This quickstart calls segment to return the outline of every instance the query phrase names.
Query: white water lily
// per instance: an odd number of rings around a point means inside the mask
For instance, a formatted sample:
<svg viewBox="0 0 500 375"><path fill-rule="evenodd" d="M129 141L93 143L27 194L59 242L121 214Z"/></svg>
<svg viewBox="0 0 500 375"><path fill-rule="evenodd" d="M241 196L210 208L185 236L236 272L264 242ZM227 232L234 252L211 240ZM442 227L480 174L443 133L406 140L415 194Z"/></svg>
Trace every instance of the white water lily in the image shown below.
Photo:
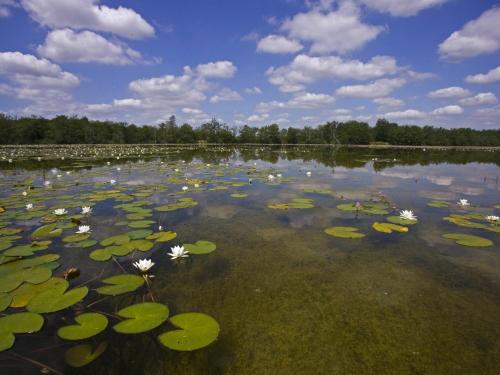
<svg viewBox="0 0 500 375"><path fill-rule="evenodd" d="M278 178L281 178L282 176L281 172L280 174L279 172L277 175Z"/></svg>
<svg viewBox="0 0 500 375"><path fill-rule="evenodd" d="M163 226L161 225L158 226L158 231L162 232L161 231L163 230Z"/></svg>
<svg viewBox="0 0 500 375"><path fill-rule="evenodd" d="M486 220L490 221L494 221L495 222L500 221L500 217L498 216L493 215L490 215L485 217L486 219Z"/></svg>
<svg viewBox="0 0 500 375"><path fill-rule="evenodd" d="M271 174L269 175L268 176L269 181L270 180L274 180L275 176Z"/></svg>
<svg viewBox="0 0 500 375"><path fill-rule="evenodd" d="M196 188L199 188L200 185L196 183L197 184L194 184L195 189Z"/></svg>
<svg viewBox="0 0 500 375"><path fill-rule="evenodd" d="M150 270L155 264L151 259L142 259L138 261L133 263L133 266L137 269L144 273Z"/></svg>
<svg viewBox="0 0 500 375"><path fill-rule="evenodd" d="M111 164L108 160L106 164L109 166Z"/></svg>
<svg viewBox="0 0 500 375"><path fill-rule="evenodd" d="M184 247L182 246L173 246L175 247L171 247L171 253L167 253L171 258L172 260L180 258L184 258L188 257L188 251L185 251Z"/></svg>
<svg viewBox="0 0 500 375"><path fill-rule="evenodd" d="M309 178L312 174L312 172L311 171L307 171L306 174Z"/></svg>
<svg viewBox="0 0 500 375"><path fill-rule="evenodd" d="M91 232L91 230L90 226L86 225L82 225L78 227L78 231L75 233L80 234L87 234Z"/></svg>
<svg viewBox="0 0 500 375"><path fill-rule="evenodd" d="M400 211L400 216L398 216L402 219L409 220L417 220L417 218L414 214L412 210L404 210Z"/></svg>
<svg viewBox="0 0 500 375"><path fill-rule="evenodd" d="M22 194L25 198L26 197L28 193L25 191L23 191Z"/></svg>
<svg viewBox="0 0 500 375"><path fill-rule="evenodd" d="M116 168L117 171L121 171L121 168L119 167Z"/></svg>
<svg viewBox="0 0 500 375"><path fill-rule="evenodd" d="M33 208L33 204L31 203L27 204L26 205L26 210L31 210Z"/></svg>
<svg viewBox="0 0 500 375"><path fill-rule="evenodd" d="M116 182L116 180L112 179L108 182L112 185L114 185Z"/></svg>
<svg viewBox="0 0 500 375"><path fill-rule="evenodd" d="M183 186L182 189L182 191L187 191L188 190L188 186Z"/></svg>
<svg viewBox="0 0 500 375"><path fill-rule="evenodd" d="M55 215L60 216L64 215L68 213L65 208L61 208L59 209L55 209L53 212Z"/></svg>
<svg viewBox="0 0 500 375"><path fill-rule="evenodd" d="M86 214L90 214L92 212L92 208L89 206L83 206L81 212L81 214L86 215Z"/></svg>
<svg viewBox="0 0 500 375"><path fill-rule="evenodd" d="M458 205L463 206L469 206L470 204L467 199L460 199L457 203Z"/></svg>
<svg viewBox="0 0 500 375"><path fill-rule="evenodd" d="M44 182L44 185L48 187L49 185L50 187L51 182L48 180Z"/></svg>

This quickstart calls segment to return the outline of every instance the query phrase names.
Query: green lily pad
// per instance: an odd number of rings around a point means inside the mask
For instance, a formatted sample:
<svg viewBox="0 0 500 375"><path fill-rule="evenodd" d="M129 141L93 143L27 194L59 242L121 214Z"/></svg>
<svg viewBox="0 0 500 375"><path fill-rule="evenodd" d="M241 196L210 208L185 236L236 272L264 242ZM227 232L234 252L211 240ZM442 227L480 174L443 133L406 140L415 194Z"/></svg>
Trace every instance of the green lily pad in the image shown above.
<svg viewBox="0 0 500 375"><path fill-rule="evenodd" d="M354 203L343 204L337 205L337 208L342 211L354 212L358 212L367 214L382 215L388 214L387 207L385 204L381 203L365 202L358 206Z"/></svg>
<svg viewBox="0 0 500 375"><path fill-rule="evenodd" d="M283 210L294 209L303 209L314 208L313 200L312 199L304 198L296 198L291 201L292 202L286 203L282 203L268 204L268 208L275 209Z"/></svg>
<svg viewBox="0 0 500 375"><path fill-rule="evenodd" d="M116 296L122 294L129 292L135 291L144 284L144 279L137 275L125 274L114 276L102 280L103 283L108 285L95 289L99 294Z"/></svg>
<svg viewBox="0 0 500 375"><path fill-rule="evenodd" d="M243 198L248 197L248 194L242 193L234 193L230 195L231 197L236 198Z"/></svg>
<svg viewBox="0 0 500 375"><path fill-rule="evenodd" d="M107 317L101 314L97 313L85 313L76 317L75 320L78 324L74 325L71 325L59 328L57 333L59 337L68 340L80 340L92 337L98 334L103 331L107 327L108 323Z"/></svg>
<svg viewBox="0 0 500 375"><path fill-rule="evenodd" d="M88 287L81 287L70 290L66 292L62 287L47 290L33 297L29 302L26 309L31 312L42 313L49 313L59 311L69 307L79 302L85 298L88 293Z"/></svg>
<svg viewBox="0 0 500 375"><path fill-rule="evenodd" d="M63 238L62 241L68 243L85 241L91 236L88 234L77 234L79 233L75 234L69 235Z"/></svg>
<svg viewBox="0 0 500 375"><path fill-rule="evenodd" d="M121 245L130 242L130 237L126 234L120 234L122 235L117 235L109 237L101 241L100 244L103 246L117 245Z"/></svg>
<svg viewBox="0 0 500 375"><path fill-rule="evenodd" d="M323 231L328 234L335 237L344 238L348 238L353 239L365 237L365 234L359 232L359 229L355 227L351 227L337 226L338 227L333 227L327 228Z"/></svg>
<svg viewBox="0 0 500 375"><path fill-rule="evenodd" d="M398 216L390 216L386 218L386 220L394 224L405 225L413 225L419 222L417 221L419 220L410 220L402 218Z"/></svg>
<svg viewBox="0 0 500 375"><path fill-rule="evenodd" d="M219 332L219 325L215 319L207 315L199 313L185 313L173 316L170 320L172 324L181 329L173 331L168 331L158 336L159 342L168 348L179 351L191 351L203 348L209 345L217 339Z"/></svg>
<svg viewBox="0 0 500 375"><path fill-rule="evenodd" d="M10 294L6 293L0 293L0 312L4 311L7 307L8 308L11 303L12 300L12 296Z"/></svg>
<svg viewBox="0 0 500 375"><path fill-rule="evenodd" d="M185 244L183 245L186 251L188 251L192 254L207 254L212 252L216 250L216 244L212 242L208 241L200 240L193 244Z"/></svg>
<svg viewBox="0 0 500 375"><path fill-rule="evenodd" d="M72 367L77 368L85 366L92 362L104 353L107 348L108 344L104 342L98 345L94 350L90 344L86 344L78 345L67 350L65 354L65 359L67 364Z"/></svg>
<svg viewBox="0 0 500 375"><path fill-rule="evenodd" d="M485 229L488 227L486 224L478 223L471 221L468 216L464 215L458 215L454 214L447 217L444 217L443 220L447 221L459 226L464 227L470 228Z"/></svg>
<svg viewBox="0 0 500 375"><path fill-rule="evenodd" d="M12 272L0 275L0 292L8 292L15 289L21 285L22 283L27 282L34 284L38 284L43 282L47 280L52 276L52 272L50 269L43 267L29 267L31 268L26 268Z"/></svg>
<svg viewBox="0 0 500 375"><path fill-rule="evenodd" d="M450 233L445 235L444 233L443 238L455 240L456 243L464 246L479 247L488 247L493 245L493 242L489 239L478 236L458 233Z"/></svg>
<svg viewBox="0 0 500 375"><path fill-rule="evenodd" d="M88 248L93 246L97 244L97 241L95 240L83 240L85 241L77 242L72 244L72 247L83 248Z"/></svg>
<svg viewBox="0 0 500 375"><path fill-rule="evenodd" d="M404 226L399 225L390 223L386 223L376 222L372 224L373 229L374 229L379 232L386 233L392 233L393 231L404 232L408 232L408 228Z"/></svg>
<svg viewBox="0 0 500 375"><path fill-rule="evenodd" d="M167 242L177 237L177 233L173 231L167 231L165 232L158 232L146 237L146 239L151 240L155 240L155 242Z"/></svg>
<svg viewBox="0 0 500 375"><path fill-rule="evenodd" d="M24 283L16 289L10 292L12 299L10 306L16 308L25 307L33 297L42 292L50 289L57 288L65 290L69 287L69 283L65 279L61 278L52 277L46 281L39 284Z"/></svg>
<svg viewBox="0 0 500 375"><path fill-rule="evenodd" d="M146 251L148 251L152 249L154 245L151 241L145 240L134 240L130 242L130 245L133 250L137 250L145 252Z"/></svg>
<svg viewBox="0 0 500 375"><path fill-rule="evenodd" d="M176 202L178 203L172 203L162 206L156 207L155 210L161 212L165 212L174 211L180 209L191 207L198 205L198 202L194 200L191 198L181 198Z"/></svg>
<svg viewBox="0 0 500 375"><path fill-rule="evenodd" d="M15 339L14 334L28 333L37 332L42 328L44 321L41 315L30 312L21 312L0 318L0 352L9 349L14 345Z"/></svg>
<svg viewBox="0 0 500 375"><path fill-rule="evenodd" d="M149 229L141 229L139 230L131 231L127 233L130 239L135 240L139 239L143 239L149 236L153 233L153 231Z"/></svg>
<svg viewBox="0 0 500 375"><path fill-rule="evenodd" d="M32 238L38 238L51 237L58 236L62 234L62 229L57 226L59 225L55 224L47 224L36 229L31 235Z"/></svg>
<svg viewBox="0 0 500 375"><path fill-rule="evenodd" d="M154 224L155 224L155 221L149 220L144 220L140 221L133 221L127 224L131 228L145 228L149 227Z"/></svg>
<svg viewBox="0 0 500 375"><path fill-rule="evenodd" d="M95 261L106 261L110 259L111 259L112 255L107 249L99 249L92 251L89 255L90 258Z"/></svg>
<svg viewBox="0 0 500 375"><path fill-rule="evenodd" d="M437 208L442 208L449 207L449 202L436 200L430 201L432 202L427 203L427 206Z"/></svg>
<svg viewBox="0 0 500 375"><path fill-rule="evenodd" d="M32 255L37 251L42 251L47 249L51 241L45 241L41 242L34 242L30 244L16 246L5 251L3 254L7 256L18 257L24 257Z"/></svg>
<svg viewBox="0 0 500 375"><path fill-rule="evenodd" d="M117 315L127 319L116 324L113 328L116 332L127 334L134 334L146 332L159 326L168 318L169 312L168 307L162 304L150 302L146 302L129 306L117 312Z"/></svg>

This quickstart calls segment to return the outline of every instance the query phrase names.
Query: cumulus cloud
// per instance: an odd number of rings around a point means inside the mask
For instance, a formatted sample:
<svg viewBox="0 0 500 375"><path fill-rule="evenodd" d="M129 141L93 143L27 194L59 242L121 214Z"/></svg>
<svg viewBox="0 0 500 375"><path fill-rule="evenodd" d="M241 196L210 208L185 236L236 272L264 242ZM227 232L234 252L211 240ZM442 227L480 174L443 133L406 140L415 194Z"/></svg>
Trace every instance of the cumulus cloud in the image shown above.
<svg viewBox="0 0 500 375"><path fill-rule="evenodd" d="M406 83L406 80L401 78L395 78L393 79L380 79L367 84L355 85L342 86L336 90L336 94L340 96L352 97L359 98L375 98L384 97L388 95L393 91L398 88L402 86Z"/></svg>
<svg viewBox="0 0 500 375"><path fill-rule="evenodd" d="M241 95L237 92L228 88L224 88L221 90L215 95L210 98L210 102L213 103L217 103L223 101L238 101L242 100L242 99Z"/></svg>
<svg viewBox="0 0 500 375"><path fill-rule="evenodd" d="M259 87L255 86L256 87L247 88L245 89L245 93L249 94L253 94L258 95L262 94L262 90Z"/></svg>
<svg viewBox="0 0 500 375"><path fill-rule="evenodd" d="M323 56L317 57L300 54L294 58L292 62L288 65L276 68L272 67L267 70L266 74L268 75L270 83L279 87L280 91L285 92L296 92L304 89L305 85L321 80L330 79L348 79L363 80L377 78L398 72L401 68L398 67L395 58L388 56L376 56L366 62L345 59L335 56Z"/></svg>
<svg viewBox="0 0 500 375"><path fill-rule="evenodd" d="M393 16L404 17L413 16L418 14L423 10L442 4L449 0L359 0L364 4L370 8L378 11L384 13L388 13Z"/></svg>
<svg viewBox="0 0 500 375"><path fill-rule="evenodd" d="M196 69L199 75L203 77L224 78L226 79L234 76L237 70L236 66L230 61L219 61L215 62L211 62L206 64L202 64L198 65Z"/></svg>
<svg viewBox="0 0 500 375"><path fill-rule="evenodd" d="M17 7L17 3L13 0L0 0L0 17L9 17L11 14L11 8L16 7Z"/></svg>
<svg viewBox="0 0 500 375"><path fill-rule="evenodd" d="M409 110L401 111L389 112L382 115L381 117L397 120L419 119L426 117L426 113L415 109L407 109Z"/></svg>
<svg viewBox="0 0 500 375"><path fill-rule="evenodd" d="M429 91L428 97L433 98L441 99L458 98L469 96L472 93L468 90L460 87L452 86L454 87L451 87L440 89L430 92Z"/></svg>
<svg viewBox="0 0 500 375"><path fill-rule="evenodd" d="M26 113L51 114L72 101L70 90L79 85L80 81L78 77L68 72L62 70L60 66L45 59L41 59L29 54L23 54L19 52L0 52L0 75L3 75L9 84L2 84L1 94L7 95L32 102L26 109Z"/></svg>
<svg viewBox="0 0 500 375"><path fill-rule="evenodd" d="M359 8L351 2L342 2L335 11L323 12L320 7L316 7L305 13L300 13L285 21L281 26L281 30L288 33L291 38L311 43L310 49L312 53L328 53L332 52L343 53L347 53L358 49L377 37L384 28L366 24L361 21Z"/></svg>
<svg viewBox="0 0 500 375"><path fill-rule="evenodd" d="M488 92L486 93L480 93L472 97L459 100L460 105L471 106L478 105L493 104L497 103L497 98L494 93Z"/></svg>
<svg viewBox="0 0 500 375"><path fill-rule="evenodd" d="M382 97L380 98L376 98L372 101L381 107L381 108L386 107L386 108L390 107L395 108L400 107L404 105L404 101L391 97Z"/></svg>
<svg viewBox="0 0 500 375"><path fill-rule="evenodd" d="M436 115L460 115L464 112L463 108L457 105L448 105L450 106L441 107L436 109L431 112L431 114Z"/></svg>
<svg viewBox="0 0 500 375"><path fill-rule="evenodd" d="M297 94L289 100L285 102L276 101L262 102L258 103L256 106L255 112L259 114L268 113L274 110L281 109L316 109L330 106L335 103L335 97L327 94L302 92Z"/></svg>
<svg viewBox="0 0 500 375"><path fill-rule="evenodd" d="M48 35L43 45L38 46L37 50L38 54L42 56L58 62L73 62L84 63L93 62L105 64L126 65L138 62L142 60L141 54L121 43L114 43L107 40L103 37L93 32L89 31L75 32L69 28L51 31Z"/></svg>
<svg viewBox="0 0 500 375"><path fill-rule="evenodd" d="M155 32L153 27L147 22L137 13L133 10L125 7L112 8L105 5L100 5L98 0L21 0L21 4L28 12L33 19L40 24L52 28L64 28L69 27L73 29L88 29L96 31L107 32L127 38L134 39L141 39L154 36Z"/></svg>
<svg viewBox="0 0 500 375"><path fill-rule="evenodd" d="M439 52L441 57L454 60L460 60L484 54L490 54L500 49L500 29L498 26L500 22L500 7L493 7L480 15L480 17L467 23L461 30L453 32L446 40L439 45Z"/></svg>
<svg viewBox="0 0 500 375"><path fill-rule="evenodd" d="M496 68L492 69L488 72L486 74L482 74L470 75L466 77L465 81L469 83L484 84L491 83L500 82L500 65Z"/></svg>
<svg viewBox="0 0 500 375"><path fill-rule="evenodd" d="M265 121L268 117L269 119L269 115L264 113L265 114L254 114L248 117L247 120L248 122L252 122L252 123Z"/></svg>
<svg viewBox="0 0 500 375"><path fill-rule="evenodd" d="M260 40L257 45L257 52L263 52L277 54L282 54L295 53L304 48L301 43L295 40L291 40L283 36L275 35L268 35Z"/></svg>

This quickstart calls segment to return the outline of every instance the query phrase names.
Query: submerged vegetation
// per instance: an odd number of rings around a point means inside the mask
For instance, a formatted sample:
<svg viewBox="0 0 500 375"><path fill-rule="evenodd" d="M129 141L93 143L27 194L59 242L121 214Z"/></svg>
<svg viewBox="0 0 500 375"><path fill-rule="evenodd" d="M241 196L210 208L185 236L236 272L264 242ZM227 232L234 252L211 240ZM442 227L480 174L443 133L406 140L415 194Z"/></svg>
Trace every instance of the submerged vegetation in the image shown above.
<svg viewBox="0 0 500 375"><path fill-rule="evenodd" d="M169 120L156 126L147 125L143 126L107 121L94 121L86 118L59 116L49 119L35 117L15 118L0 114L0 144L174 144L185 144L201 142L215 143L294 144L351 144L366 145L371 143L392 145L431 146L500 146L500 130L477 130L469 128L448 129L429 126L402 126L380 118L374 127L370 127L368 123L356 121L340 122L333 121L313 127L296 128L292 127L280 128L278 124L256 127L245 125L239 128L229 126L214 119L197 127L186 124L178 125L175 116L171 116Z"/></svg>

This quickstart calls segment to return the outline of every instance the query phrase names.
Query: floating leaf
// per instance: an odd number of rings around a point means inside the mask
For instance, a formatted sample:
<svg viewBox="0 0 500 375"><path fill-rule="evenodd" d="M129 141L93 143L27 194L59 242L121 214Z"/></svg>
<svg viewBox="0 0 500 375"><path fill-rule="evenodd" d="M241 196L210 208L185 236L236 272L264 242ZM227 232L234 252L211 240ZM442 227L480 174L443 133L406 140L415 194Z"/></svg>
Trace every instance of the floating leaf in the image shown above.
<svg viewBox="0 0 500 375"><path fill-rule="evenodd" d="M10 305L12 300L12 296L10 294L6 293L0 293L0 312L4 311Z"/></svg>
<svg viewBox="0 0 500 375"><path fill-rule="evenodd" d="M427 207L428 206L436 208L442 208L449 207L449 202L436 200L430 201L432 202L427 203Z"/></svg>
<svg viewBox="0 0 500 375"><path fill-rule="evenodd" d="M97 241L95 240L83 240L85 241L77 242L72 244L72 247L85 248L91 247L97 244Z"/></svg>
<svg viewBox="0 0 500 375"><path fill-rule="evenodd" d="M149 220L143 220L141 221L133 221L128 224L129 227L132 228L146 228L152 225L153 224L155 224L155 221Z"/></svg>
<svg viewBox="0 0 500 375"><path fill-rule="evenodd" d="M24 282L28 282L34 284L38 284L43 282L47 280L52 276L52 272L50 269L43 267L31 267L4 274L0 276L0 292L8 292L15 289L20 286Z"/></svg>
<svg viewBox="0 0 500 375"><path fill-rule="evenodd" d="M11 348L15 342L15 338L14 334L38 332L42 328L44 320L41 315L30 312L22 312L0 318L0 352Z"/></svg>
<svg viewBox="0 0 500 375"><path fill-rule="evenodd" d="M455 240L456 243L461 245L475 247L488 247L493 245L493 242L489 239L478 236L458 233L443 234L443 238Z"/></svg>
<svg viewBox="0 0 500 375"><path fill-rule="evenodd" d="M323 231L328 234L335 237L344 238L348 238L353 239L365 237L365 234L361 233L360 233L358 228L352 227L336 226L338 227L333 227L327 228Z"/></svg>
<svg viewBox="0 0 500 375"><path fill-rule="evenodd" d="M60 328L57 333L59 337L68 340L79 340L89 338L94 336L100 333L107 327L108 323L108 319L104 315L97 313L85 313L76 317L75 321L79 324L66 326Z"/></svg>
<svg viewBox="0 0 500 375"><path fill-rule="evenodd" d="M69 235L63 238L62 241L68 243L85 241L91 236L89 234L85 234L81 233L82 234L77 233L75 234Z"/></svg>
<svg viewBox="0 0 500 375"><path fill-rule="evenodd" d="M216 250L216 244L212 242L208 241L200 240L193 244L185 244L183 245L186 251L188 251L192 254L207 254L212 252Z"/></svg>
<svg viewBox="0 0 500 375"><path fill-rule="evenodd" d="M181 351L193 351L207 346L217 339L219 332L219 325L215 319L207 315L199 313L186 313L182 314L176 315L169 319L172 324L181 330L169 331L157 336L161 344L171 349Z"/></svg>
<svg viewBox="0 0 500 375"><path fill-rule="evenodd" d="M234 193L230 195L231 197L236 198L243 198L248 197L248 194L242 193Z"/></svg>
<svg viewBox="0 0 500 375"><path fill-rule="evenodd" d="M144 284L144 279L140 276L128 274L123 274L121 275L113 276L102 280L103 283L109 285L97 288L97 293L105 295L110 295L114 296L137 290L140 287Z"/></svg>
<svg viewBox="0 0 500 375"><path fill-rule="evenodd" d="M472 228L483 229L487 228L487 225L481 223L477 223L469 220L467 216L463 215L454 215L456 214L445 217L444 216L443 220L447 221L459 226L463 227Z"/></svg>
<svg viewBox="0 0 500 375"><path fill-rule="evenodd" d="M176 202L178 203L173 203L158 207L155 208L156 211L163 212L175 211L176 210L191 207L198 205L198 204L199 203L191 198L181 198Z"/></svg>
<svg viewBox="0 0 500 375"><path fill-rule="evenodd" d="M390 213L386 210L387 206L385 204L379 203L366 202L356 206L356 203L341 204L336 207L342 211L356 212L369 214L384 215Z"/></svg>
<svg viewBox="0 0 500 375"><path fill-rule="evenodd" d="M94 350L91 345L87 344L78 345L67 350L65 354L65 359L68 365L72 367L77 368L82 367L92 362L104 353L107 348L108 344L104 342L98 345Z"/></svg>
<svg viewBox="0 0 500 375"><path fill-rule="evenodd" d="M405 225L413 225L417 223L418 221L417 219L413 220L405 219L398 216L390 216L386 218L386 220L394 224Z"/></svg>
<svg viewBox="0 0 500 375"><path fill-rule="evenodd" d="M147 240L132 240L130 244L130 245L134 251L135 250L143 251L143 252L151 250L153 246L154 246L152 242Z"/></svg>
<svg viewBox="0 0 500 375"><path fill-rule="evenodd" d="M12 297L12 302L10 303L10 307L20 308L21 307L25 307L33 297L42 292L49 289L58 288L65 290L69 287L69 283L65 279L53 277L44 282L37 284L25 283L16 289L10 292L10 294Z"/></svg>
<svg viewBox="0 0 500 375"><path fill-rule="evenodd" d="M133 334L146 332L159 326L168 318L169 311L166 305L150 302L145 302L129 306L117 312L117 315L127 319L116 324L113 328L116 332L128 334Z"/></svg>
<svg viewBox="0 0 500 375"><path fill-rule="evenodd" d="M61 287L47 290L33 297L29 302L26 309L31 312L44 313L49 313L59 311L69 307L84 299L88 293L88 287L81 287L66 291Z"/></svg>
<svg viewBox="0 0 500 375"><path fill-rule="evenodd" d="M157 242L166 242L171 240L177 237L177 233L172 231L168 231L164 232L157 232L145 238L149 240L154 240Z"/></svg>
<svg viewBox="0 0 500 375"><path fill-rule="evenodd" d="M152 230L148 229L141 229L139 230L131 231L127 233L128 237L133 240L142 239L143 239L149 236L153 233Z"/></svg>
<svg viewBox="0 0 500 375"><path fill-rule="evenodd" d="M106 261L110 259L111 259L112 255L107 249L99 249L92 251L89 256L92 260L97 261Z"/></svg>
<svg viewBox="0 0 500 375"><path fill-rule="evenodd" d="M40 238L58 236L62 234L62 229L57 226L59 225L55 224L49 224L40 227L34 231L31 235L32 238Z"/></svg>
<svg viewBox="0 0 500 375"><path fill-rule="evenodd" d="M120 234L122 235L117 235L109 237L101 241L100 244L103 246L117 245L121 245L130 242L130 237L126 234Z"/></svg>
<svg viewBox="0 0 500 375"><path fill-rule="evenodd" d="M385 233L392 233L393 231L404 232L408 232L408 228L404 226L397 225L397 224L376 222L372 224L373 229L380 232Z"/></svg>
<svg viewBox="0 0 500 375"><path fill-rule="evenodd" d="M291 209L301 209L314 208L313 200L312 199L304 198L296 198L291 201L292 202L287 203L283 203L269 204L267 208L284 210Z"/></svg>

